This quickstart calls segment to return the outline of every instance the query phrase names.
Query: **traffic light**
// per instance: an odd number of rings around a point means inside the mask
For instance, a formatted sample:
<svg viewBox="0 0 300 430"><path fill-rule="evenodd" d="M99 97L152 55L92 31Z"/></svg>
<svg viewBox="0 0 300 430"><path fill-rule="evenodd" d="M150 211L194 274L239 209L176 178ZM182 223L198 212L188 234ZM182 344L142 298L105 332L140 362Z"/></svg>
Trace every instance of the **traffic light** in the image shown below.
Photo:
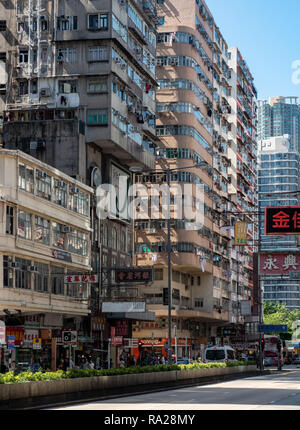
<svg viewBox="0 0 300 430"><path fill-rule="evenodd" d="M141 350L143 344L141 340L139 340L138 343L138 349Z"/></svg>
<svg viewBox="0 0 300 430"><path fill-rule="evenodd" d="M261 349L264 350L265 345L265 341L262 337L261 342Z"/></svg>

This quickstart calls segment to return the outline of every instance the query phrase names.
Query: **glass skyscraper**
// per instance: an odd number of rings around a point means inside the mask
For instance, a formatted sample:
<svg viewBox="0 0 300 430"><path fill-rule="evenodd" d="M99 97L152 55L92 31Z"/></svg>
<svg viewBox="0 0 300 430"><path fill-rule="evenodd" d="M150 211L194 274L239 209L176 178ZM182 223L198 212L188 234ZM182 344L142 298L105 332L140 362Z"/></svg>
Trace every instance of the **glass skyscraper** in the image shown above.
<svg viewBox="0 0 300 430"><path fill-rule="evenodd" d="M285 235L279 236L264 236L264 210L266 206L299 206L299 194L293 192L299 190L300 174L300 157L299 153L291 142L290 136L285 135L280 137L273 137L259 141L258 164L259 203L260 221L261 252L287 252L291 253L299 251L300 236ZM262 278L264 289L264 301L268 301L285 303L287 307L291 309L300 308L300 281L295 280L291 280L286 276L272 275Z"/></svg>

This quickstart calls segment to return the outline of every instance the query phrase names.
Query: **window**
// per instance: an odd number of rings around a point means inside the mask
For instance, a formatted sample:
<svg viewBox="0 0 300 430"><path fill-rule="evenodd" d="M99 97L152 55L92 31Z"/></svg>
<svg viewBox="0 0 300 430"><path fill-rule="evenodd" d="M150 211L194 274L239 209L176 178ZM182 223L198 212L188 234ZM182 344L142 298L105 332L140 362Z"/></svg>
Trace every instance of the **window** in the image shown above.
<svg viewBox="0 0 300 430"><path fill-rule="evenodd" d="M44 198L50 201L51 199L51 177L47 174L44 172L37 169L36 172L36 185L37 187L36 192L37 196Z"/></svg>
<svg viewBox="0 0 300 430"><path fill-rule="evenodd" d="M51 269L51 292L54 294L60 295L64 295L64 268L57 266L52 266Z"/></svg>
<svg viewBox="0 0 300 430"><path fill-rule="evenodd" d="M155 280L163 280L163 269L155 269L154 272L154 276Z"/></svg>
<svg viewBox="0 0 300 430"><path fill-rule="evenodd" d="M108 14L89 14L88 17L88 29L91 30L104 30L108 29Z"/></svg>
<svg viewBox="0 0 300 430"><path fill-rule="evenodd" d="M75 188L70 188L69 195L69 209L86 216L88 215L89 200L89 196L86 193L79 191Z"/></svg>
<svg viewBox="0 0 300 430"><path fill-rule="evenodd" d="M26 191L33 193L34 191L34 169L23 164L19 164L19 168L18 187Z"/></svg>
<svg viewBox="0 0 300 430"><path fill-rule="evenodd" d="M73 229L72 230L68 236L68 248L69 252L77 254L84 256L88 256L88 239L87 234L84 233L80 231Z"/></svg>
<svg viewBox="0 0 300 430"><path fill-rule="evenodd" d="M48 292L48 287L49 271L49 267L47 264L39 263L35 262L34 265L38 271L34 273L34 290L38 292Z"/></svg>
<svg viewBox="0 0 300 430"><path fill-rule="evenodd" d="M0 20L0 31L6 31L6 20Z"/></svg>
<svg viewBox="0 0 300 430"><path fill-rule="evenodd" d="M0 52L0 61L5 63L6 61L6 52Z"/></svg>
<svg viewBox="0 0 300 430"><path fill-rule="evenodd" d="M126 42L127 42L127 37L128 37L127 33L127 29L126 28L115 16L116 15L112 15L112 26L113 30L117 32L122 39Z"/></svg>
<svg viewBox="0 0 300 430"><path fill-rule="evenodd" d="M41 31L47 31L48 27L48 23L47 20L43 19L41 19L40 24Z"/></svg>
<svg viewBox="0 0 300 430"><path fill-rule="evenodd" d="M67 30L73 31L71 30L75 31L78 30L78 21L77 16L67 16L63 18L62 17L58 17L57 20L57 30L64 31L69 31Z"/></svg>
<svg viewBox="0 0 300 430"><path fill-rule="evenodd" d="M128 4L128 15L130 19L131 19L141 32L142 34L143 32L143 21L140 15L132 8L130 4Z"/></svg>
<svg viewBox="0 0 300 430"><path fill-rule="evenodd" d="M99 93L106 92L108 91L107 78L101 78L94 81L89 81L87 85L87 92L90 93Z"/></svg>
<svg viewBox="0 0 300 430"><path fill-rule="evenodd" d="M14 208L11 206L7 206L6 209L6 234L13 235L14 235Z"/></svg>
<svg viewBox="0 0 300 430"><path fill-rule="evenodd" d="M113 249L117 249L117 231L116 227L113 227L112 230L112 247Z"/></svg>
<svg viewBox="0 0 300 430"><path fill-rule="evenodd" d="M121 232L120 241L120 249L122 252L126 252L126 232L124 231Z"/></svg>
<svg viewBox="0 0 300 430"><path fill-rule="evenodd" d="M53 246L61 249L65 249L66 241L66 234L63 230L63 225L55 222L52 222L52 234Z"/></svg>
<svg viewBox="0 0 300 430"><path fill-rule="evenodd" d="M58 58L65 62L76 62L77 60L77 49L75 48L60 48L58 52Z"/></svg>
<svg viewBox="0 0 300 430"><path fill-rule="evenodd" d="M12 257L10 257L3 255L3 287L8 288L12 288L13 286L13 272L11 267L11 261L10 263L11 258Z"/></svg>
<svg viewBox="0 0 300 430"><path fill-rule="evenodd" d="M22 48L19 52L19 63L28 63L29 53L28 55L28 50L24 49L22 51Z"/></svg>
<svg viewBox="0 0 300 430"><path fill-rule="evenodd" d="M17 235L22 238L25 239L31 240L32 238L32 219L31 214L23 211L19 211L18 214L18 226Z"/></svg>
<svg viewBox="0 0 300 430"><path fill-rule="evenodd" d="M88 125L107 125L108 123L108 113L107 109L103 109L99 110L95 109L89 109L87 112L87 121Z"/></svg>
<svg viewBox="0 0 300 430"><path fill-rule="evenodd" d="M26 80L22 81L20 81L19 84L19 94L20 96L28 94L28 81Z"/></svg>
<svg viewBox="0 0 300 430"><path fill-rule="evenodd" d="M57 180L59 179L54 178L53 180L53 184L52 201L57 204L62 205L60 206L66 207L67 203L67 184L63 181Z"/></svg>
<svg viewBox="0 0 300 430"><path fill-rule="evenodd" d="M39 216L35 216L34 235L34 240L37 242L42 243L46 245L50 245L50 221Z"/></svg>
<svg viewBox="0 0 300 430"><path fill-rule="evenodd" d="M15 288L26 289L31 289L31 270L30 272L31 261L29 260L22 259L16 258L15 261L16 265L15 274Z"/></svg>
<svg viewBox="0 0 300 430"><path fill-rule="evenodd" d="M76 79L72 80L67 80L59 81L59 93L66 93L64 94L71 93L77 93L78 91L78 80L74 80Z"/></svg>
<svg viewBox="0 0 300 430"><path fill-rule="evenodd" d="M88 61L107 61L108 59L108 48L105 46L92 46L94 47L89 47L88 52Z"/></svg>

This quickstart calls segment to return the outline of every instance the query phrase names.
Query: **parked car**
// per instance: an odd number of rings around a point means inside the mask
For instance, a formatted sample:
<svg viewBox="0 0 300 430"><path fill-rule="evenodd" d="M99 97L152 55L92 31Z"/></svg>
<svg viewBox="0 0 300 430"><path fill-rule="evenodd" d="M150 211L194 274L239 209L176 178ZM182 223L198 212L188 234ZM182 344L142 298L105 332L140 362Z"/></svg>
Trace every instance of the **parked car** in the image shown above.
<svg viewBox="0 0 300 430"><path fill-rule="evenodd" d="M232 347L228 346L209 346L211 347L207 347L204 354L204 358L203 362L227 362L236 361L235 357L234 350Z"/></svg>
<svg viewBox="0 0 300 430"><path fill-rule="evenodd" d="M294 364L300 364L300 354L296 354L295 356L294 354L293 363Z"/></svg>

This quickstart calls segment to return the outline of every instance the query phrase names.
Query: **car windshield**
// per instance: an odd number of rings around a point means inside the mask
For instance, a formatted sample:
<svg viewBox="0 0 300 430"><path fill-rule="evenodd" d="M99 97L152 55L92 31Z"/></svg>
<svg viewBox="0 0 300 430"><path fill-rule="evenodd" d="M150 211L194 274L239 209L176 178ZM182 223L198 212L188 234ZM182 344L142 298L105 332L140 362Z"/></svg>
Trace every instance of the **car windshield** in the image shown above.
<svg viewBox="0 0 300 430"><path fill-rule="evenodd" d="M225 351L223 350L207 350L206 353L206 359L209 360L217 360L224 359L225 357Z"/></svg>

